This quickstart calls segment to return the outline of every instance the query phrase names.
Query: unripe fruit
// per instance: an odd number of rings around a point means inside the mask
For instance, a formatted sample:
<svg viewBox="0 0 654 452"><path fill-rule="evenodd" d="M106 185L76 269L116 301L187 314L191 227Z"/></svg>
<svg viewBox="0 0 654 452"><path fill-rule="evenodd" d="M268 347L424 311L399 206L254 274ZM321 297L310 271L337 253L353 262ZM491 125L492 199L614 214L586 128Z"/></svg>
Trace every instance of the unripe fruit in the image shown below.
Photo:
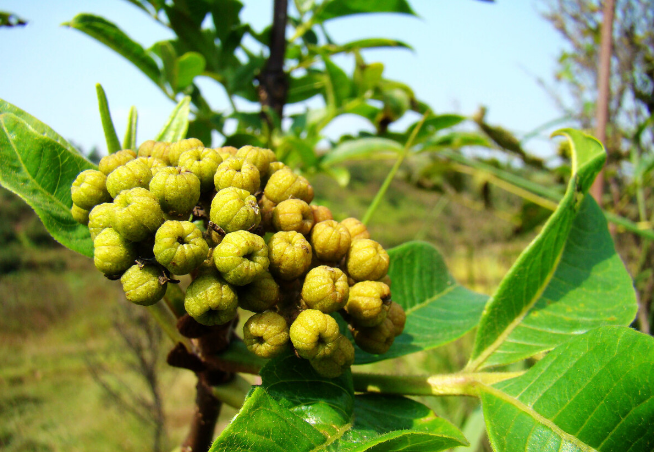
<svg viewBox="0 0 654 452"><path fill-rule="evenodd" d="M127 149L125 150L121 150L114 153L106 156L101 159L99 163L99 170L104 174L108 176L114 169L125 164L129 161L136 159L136 154L133 150Z"/></svg>
<svg viewBox="0 0 654 452"><path fill-rule="evenodd" d="M334 220L327 220L322 222L315 224L311 233L311 241L316 257L320 260L330 262L337 262L347 253L351 242L350 234L346 228Z"/></svg>
<svg viewBox="0 0 654 452"><path fill-rule="evenodd" d="M338 347L330 356L320 359L311 359L310 363L316 372L322 376L328 378L337 378L354 363L355 351L353 346L347 338L341 335L338 340Z"/></svg>
<svg viewBox="0 0 654 452"><path fill-rule="evenodd" d="M313 197L313 192L309 185L308 181L303 177L298 175L288 168L284 168L271 175L266 185L264 192L267 198L276 203L279 203L290 198L294 198L301 199L310 204Z"/></svg>
<svg viewBox="0 0 654 452"><path fill-rule="evenodd" d="M396 335L394 326L391 320L387 317L382 323L376 326L368 328L363 327L354 329L353 334L356 344L363 350L369 353L376 354L382 354L387 352L393 343Z"/></svg>
<svg viewBox="0 0 654 452"><path fill-rule="evenodd" d="M147 140L140 145L138 149L137 154L139 157L149 157L152 155L152 151L157 142L153 140Z"/></svg>
<svg viewBox="0 0 654 452"><path fill-rule="evenodd" d="M394 332L395 336L399 336L403 331L405 326L406 320L406 314L403 308L397 303L391 301L387 317L392 323L394 328Z"/></svg>
<svg viewBox="0 0 654 452"><path fill-rule="evenodd" d="M260 275L267 271L269 266L268 249L262 237L246 231L236 231L226 235L221 242L214 250L213 256L215 266L225 279L231 284L242 286L251 283Z"/></svg>
<svg viewBox="0 0 654 452"><path fill-rule="evenodd" d="M370 234L365 225L359 220L351 217L341 221L341 224L347 228L350 233L352 240L363 239L370 239Z"/></svg>
<svg viewBox="0 0 654 452"><path fill-rule="evenodd" d="M298 277L307 271L311 264L311 259L312 255L311 246L301 233L293 231L286 232L277 232L271 238L268 245L268 255L270 262L270 270L272 274L284 280L292 280Z"/></svg>
<svg viewBox="0 0 654 452"><path fill-rule="evenodd" d="M274 231L274 227L272 223L273 212L276 204L270 201L264 194L259 201L259 205L261 217L261 224L266 231Z"/></svg>
<svg viewBox="0 0 654 452"><path fill-rule="evenodd" d="M154 254L157 261L172 273L178 275L183 275L189 273L200 266L207 257L209 251L209 247L203 237L200 229L192 223L187 221L166 221L156 232L154 248Z"/></svg>
<svg viewBox="0 0 654 452"><path fill-rule="evenodd" d="M186 151L181 154L178 161L178 166L187 169L193 173L199 178L201 185L201 193L209 192L214 189L214 176L218 167L223 160L221 156L214 149L208 148L196 148Z"/></svg>
<svg viewBox="0 0 654 452"><path fill-rule="evenodd" d="M114 228L124 237L128 240L136 242L144 240L149 236L154 235L160 225L164 222L163 213L155 196L147 190L143 188L132 188L121 193L114 201L115 206L114 215Z"/></svg>
<svg viewBox="0 0 654 452"><path fill-rule="evenodd" d="M73 183L71 189L71 195L73 203L83 210L91 210L94 206L104 202L112 201L107 188L107 178L102 172L94 170L85 170L79 174Z"/></svg>
<svg viewBox="0 0 654 452"><path fill-rule="evenodd" d="M238 149L232 146L225 146L217 148L216 147L216 151L220 153L228 154L232 156L235 156L238 151Z"/></svg>
<svg viewBox="0 0 654 452"><path fill-rule="evenodd" d="M253 282L242 287L238 288L239 306L244 309L254 312L262 312L272 307L277 304L280 298L280 287L269 272L265 272L257 277Z"/></svg>
<svg viewBox="0 0 654 452"><path fill-rule="evenodd" d="M115 276L121 274L133 265L137 255L133 244L124 238L112 228L107 228L98 234L94 241L94 263L97 269L103 273L110 276Z"/></svg>
<svg viewBox="0 0 654 452"><path fill-rule="evenodd" d="M309 233L314 224L314 218L312 210L307 203L299 199L288 199L278 204L273 210L272 223L276 230L281 231L296 231L305 235Z"/></svg>
<svg viewBox="0 0 654 452"><path fill-rule="evenodd" d="M211 202L210 218L212 222L228 233L240 230L250 230L257 226L261 220L258 203L255 197L251 195L249 191L234 187L229 187L219 191Z"/></svg>
<svg viewBox="0 0 654 452"><path fill-rule="evenodd" d="M168 158L170 165L174 166L178 166L179 160L181 154L188 150L196 148L203 148L204 146L200 140L196 138L189 138L173 143L169 146L168 153Z"/></svg>
<svg viewBox="0 0 654 452"><path fill-rule="evenodd" d="M289 337L289 329L286 322L282 316L273 312L270 311L254 315L244 324L243 331L243 340L248 349L253 353L263 358L271 358L278 355L288 347Z"/></svg>
<svg viewBox="0 0 654 452"><path fill-rule="evenodd" d="M347 261L347 271L350 277L357 281L374 280L378 280L382 278L387 274L390 260L388 253L383 248L380 244L375 241L368 239L360 239L353 241L348 252Z"/></svg>
<svg viewBox="0 0 654 452"><path fill-rule="evenodd" d="M227 323L237 315L238 301L235 290L219 275L202 275L195 279L189 286L186 293L184 304L186 312L199 323L210 326L215 325L221 325Z"/></svg>
<svg viewBox="0 0 654 452"><path fill-rule="evenodd" d="M165 161L155 157L137 157L136 161L137 160L142 162L146 164L146 165L150 170L153 176L160 170L164 168L168 167Z"/></svg>
<svg viewBox="0 0 654 452"><path fill-rule="evenodd" d="M234 156L241 158L257 167L261 178L265 178L269 170L270 161L270 156L265 149L253 146L247 145L240 148Z"/></svg>
<svg viewBox="0 0 654 452"><path fill-rule="evenodd" d="M74 220L80 224L87 225L89 221L89 211L81 208L77 205L73 204L71 208L71 214Z"/></svg>
<svg viewBox="0 0 654 452"><path fill-rule="evenodd" d="M317 223L328 220L334 220L331 212L326 206L310 205L314 216L314 223Z"/></svg>
<svg viewBox="0 0 654 452"><path fill-rule="evenodd" d="M231 157L219 165L214 177L214 183L217 191L229 187L237 187L249 191L252 195L259 190L260 182L260 177L259 170L252 164L239 157Z"/></svg>
<svg viewBox="0 0 654 452"><path fill-rule="evenodd" d="M326 266L320 266L313 269L306 275L301 294L302 298L309 308L320 310L321 312L328 313L336 311L344 307L347 302L349 293L349 288L346 275L339 269Z"/></svg>
<svg viewBox="0 0 654 452"><path fill-rule="evenodd" d="M271 161L267 175L267 177L268 181L270 177L276 172L285 168L289 168L288 166L281 162L277 161Z"/></svg>
<svg viewBox="0 0 654 452"><path fill-rule="evenodd" d="M170 145L170 143L166 142L157 142L151 149L150 157L154 157L158 159L162 160L167 164L165 165L170 165L170 162L168 156Z"/></svg>
<svg viewBox="0 0 654 452"><path fill-rule="evenodd" d="M124 165L117 168L107 177L107 188L112 197L115 198L124 190L132 189L136 187L147 188L152 177L152 172L145 162L137 159L128 162Z"/></svg>
<svg viewBox="0 0 654 452"><path fill-rule="evenodd" d="M292 324L290 328L290 338L297 352L301 357L309 359L313 358L318 359L324 358L331 355L338 347L340 334L337 322L332 317L317 310L309 309L301 312Z"/></svg>
<svg viewBox="0 0 654 452"><path fill-rule="evenodd" d="M113 227L114 213L115 205L112 203L104 203L98 205L92 209L89 215L88 227L93 241L104 229Z"/></svg>
<svg viewBox="0 0 654 452"><path fill-rule="evenodd" d="M367 327L372 327L380 324L387 316L390 305L390 290L386 284L375 281L364 281L356 284L349 289L349 297L345 309L352 318L356 326Z"/></svg>
<svg viewBox="0 0 654 452"><path fill-rule="evenodd" d="M175 217L181 219L188 219L190 214L200 198L200 181L195 174L185 169L178 167L166 167L157 172L153 177L149 185L150 192L156 197L164 213L170 217Z"/></svg>
<svg viewBox="0 0 654 452"><path fill-rule="evenodd" d="M162 299L166 292L167 282L161 280L162 274L160 267L153 265L148 265L141 267L138 265L133 265L121 276L121 281L126 298L131 302L139 305L150 306Z"/></svg>

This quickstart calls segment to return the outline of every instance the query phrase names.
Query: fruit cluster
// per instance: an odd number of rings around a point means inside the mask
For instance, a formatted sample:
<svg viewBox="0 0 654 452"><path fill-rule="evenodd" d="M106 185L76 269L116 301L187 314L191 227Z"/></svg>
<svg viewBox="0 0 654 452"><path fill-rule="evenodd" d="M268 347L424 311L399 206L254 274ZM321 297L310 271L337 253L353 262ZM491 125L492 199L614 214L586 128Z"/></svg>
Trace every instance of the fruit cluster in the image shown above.
<svg viewBox="0 0 654 452"><path fill-rule="evenodd" d="M94 244L94 265L109 278L121 280L127 299L136 304L150 306L164 297L168 283L175 282L173 275L191 274L192 280L185 294L184 308L198 323L209 326L226 324L236 317L238 307L256 313L244 324L243 339L249 350L261 357L270 358L285 350L290 342L299 356L308 359L319 374L335 378L354 362L354 349L350 341L340 333L336 320L328 314L339 311L349 324L355 341L364 351L384 354L404 328L405 314L399 305L391 301L388 254L378 243L372 240L365 226L353 217L337 223L327 207L312 205L313 189L306 179L277 160L271 150L251 146L207 148L197 139L192 138L173 143L145 141L137 151L121 150L100 160L99 169L81 172L72 185L73 215L78 222L88 225Z"/></svg>

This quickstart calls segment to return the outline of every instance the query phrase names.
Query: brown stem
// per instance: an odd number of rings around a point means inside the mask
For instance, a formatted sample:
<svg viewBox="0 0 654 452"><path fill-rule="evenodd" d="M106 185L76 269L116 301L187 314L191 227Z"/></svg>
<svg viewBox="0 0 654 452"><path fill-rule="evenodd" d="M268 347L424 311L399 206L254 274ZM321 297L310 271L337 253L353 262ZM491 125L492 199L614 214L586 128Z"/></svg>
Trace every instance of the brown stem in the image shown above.
<svg viewBox="0 0 654 452"><path fill-rule="evenodd" d="M196 409L191 425L191 429L181 448L182 452L203 452L208 451L211 446L213 439L213 435L220 411L221 403L213 394L206 371L198 374L198 381L196 387Z"/></svg>
<svg viewBox="0 0 654 452"><path fill-rule="evenodd" d="M274 4L273 23L270 38L270 55L265 68L259 77L259 99L265 112L265 107L269 108L277 114L278 118L282 118L283 110L286 100L288 88L288 78L284 71L284 62L286 47L286 39L285 34L287 22L287 18L288 0L275 0ZM271 126L270 118L266 114L265 116Z"/></svg>

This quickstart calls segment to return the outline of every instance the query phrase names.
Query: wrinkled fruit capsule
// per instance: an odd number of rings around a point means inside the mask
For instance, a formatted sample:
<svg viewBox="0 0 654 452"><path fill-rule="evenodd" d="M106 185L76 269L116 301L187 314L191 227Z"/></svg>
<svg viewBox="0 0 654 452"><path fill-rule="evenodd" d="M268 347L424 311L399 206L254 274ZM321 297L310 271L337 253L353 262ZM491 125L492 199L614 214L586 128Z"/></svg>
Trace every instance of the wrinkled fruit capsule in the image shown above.
<svg viewBox="0 0 654 452"><path fill-rule="evenodd" d="M289 329L286 322L282 316L273 312L269 311L263 313L252 315L244 325L243 330L243 339L248 349L253 353L263 358L271 358L281 353L288 347L289 337Z"/></svg>
<svg viewBox="0 0 654 452"><path fill-rule="evenodd" d="M153 177L149 185L150 192L155 195L164 213L171 217L175 217L181 219L188 219L191 212L198 202L200 195L200 181L195 174L185 169L178 167L167 167L158 171Z"/></svg>
<svg viewBox="0 0 654 452"><path fill-rule="evenodd" d="M222 163L223 159L216 150L209 148L196 148L186 151L181 154L178 161L178 166L187 169L196 175L200 181L201 185L201 193L209 192L214 189L214 176L219 165Z"/></svg>
<svg viewBox="0 0 654 452"><path fill-rule="evenodd" d="M277 304L280 298L280 287L269 272L265 272L249 284L238 288L239 307L254 312L262 312L272 307Z"/></svg>
<svg viewBox="0 0 654 452"><path fill-rule="evenodd" d="M333 220L326 220L315 225L311 233L311 242L316 256L319 260L329 262L337 262L348 252L351 242L349 231L344 226Z"/></svg>
<svg viewBox="0 0 654 452"><path fill-rule="evenodd" d="M134 188L123 192L115 199L114 222L114 227L122 236L131 241L137 242L145 239L155 234L160 225L164 222L163 213L155 196L147 190L143 188Z"/></svg>
<svg viewBox="0 0 654 452"><path fill-rule="evenodd" d="M301 294L302 298L309 308L320 310L321 312L328 313L336 311L344 307L348 300L349 288L346 275L340 269L327 266L320 266L313 269L306 275Z"/></svg>
<svg viewBox="0 0 654 452"><path fill-rule="evenodd" d="M190 138L181 140L170 145L168 151L168 158L170 165L174 166L178 166L180 156L186 151L197 148L203 148L204 146L200 140L196 138Z"/></svg>
<svg viewBox="0 0 654 452"><path fill-rule="evenodd" d="M341 224L347 228L351 236L352 240L363 239L370 239L370 234L365 225L359 220L351 217L341 221Z"/></svg>
<svg viewBox="0 0 654 452"><path fill-rule="evenodd" d="M322 376L328 378L337 378L354 363L355 351L353 346L347 338L341 335L338 340L338 347L331 355L321 359L311 359L310 363L316 372Z"/></svg>
<svg viewBox="0 0 654 452"><path fill-rule="evenodd" d="M113 227L114 214L115 204L111 203L103 203L94 207L89 214L88 226L93 241L104 229Z"/></svg>
<svg viewBox="0 0 654 452"><path fill-rule="evenodd" d="M259 225L261 219L259 207L256 198L251 195L249 191L234 187L229 187L219 191L211 202L210 218L213 223L228 233L240 230L250 230Z"/></svg>
<svg viewBox="0 0 654 452"><path fill-rule="evenodd" d="M202 235L202 231L197 226L190 222L186 221L166 221L158 230L155 236L154 253L156 260L173 274L180 275L187 274L199 267L207 257L209 250L208 246Z"/></svg>
<svg viewBox="0 0 654 452"><path fill-rule="evenodd" d="M241 158L235 157L231 157L219 165L214 177L214 183L217 191L229 187L234 187L246 190L253 194L259 190L260 184L260 175L257 167Z"/></svg>
<svg viewBox="0 0 654 452"><path fill-rule="evenodd" d="M298 354L302 357L308 359L314 358L319 359L329 356L338 348L338 341L340 334L337 322L330 316L317 310L308 309L301 312L292 324L290 328L290 338Z"/></svg>
<svg viewBox="0 0 654 452"><path fill-rule="evenodd" d="M353 241L348 252L347 261L347 271L350 277L357 281L374 280L378 280L382 278L387 274L390 260L389 256L380 244L375 241L368 239L359 239Z"/></svg>
<svg viewBox="0 0 654 452"><path fill-rule="evenodd" d="M219 275L203 275L195 279L189 286L186 293L184 304L186 312L191 316L199 323L210 326L215 325L221 325L228 322L237 315L238 301L235 290Z"/></svg>
<svg viewBox="0 0 654 452"><path fill-rule="evenodd" d="M313 191L305 178L295 173L288 168L284 168L271 175L265 187L264 192L267 198L275 203L279 203L288 199L293 198L301 199L308 203L312 202L313 196Z"/></svg>
<svg viewBox="0 0 654 452"><path fill-rule="evenodd" d="M98 234L94 241L94 263L97 269L103 273L110 276L119 275L133 265L137 255L133 244L124 238L112 228L107 228Z"/></svg>
<svg viewBox="0 0 654 452"><path fill-rule="evenodd" d="M305 235L309 233L314 224L314 216L311 207L305 202L299 199L288 199L278 204L273 211L272 222L276 231L296 231Z"/></svg>
<svg viewBox="0 0 654 452"><path fill-rule="evenodd" d="M268 245L268 255L270 262L270 270L272 274L284 280L293 280L306 272L310 268L312 255L311 246L301 233L293 231L286 232L277 232L271 238Z"/></svg>
<svg viewBox="0 0 654 452"><path fill-rule="evenodd" d="M136 159L128 162L124 165L120 166L110 173L107 179L107 189L114 199L123 191L137 187L147 188L152 177L152 173L149 167L142 160Z"/></svg>
<svg viewBox="0 0 654 452"><path fill-rule="evenodd" d="M99 170L103 173L108 176L112 171L118 167L123 165L132 160L136 159L136 154L133 150L128 149L124 150L121 150L114 153L106 156L101 159L99 163Z"/></svg>
<svg viewBox="0 0 654 452"><path fill-rule="evenodd" d="M236 231L226 235L221 242L214 250L213 255L214 263L217 269L230 284L241 286L251 283L260 275L267 271L269 266L268 249L263 239L259 236L246 231Z"/></svg>
<svg viewBox="0 0 654 452"><path fill-rule="evenodd" d="M368 327L372 327L378 325L386 318L390 305L390 289L386 284L375 281L363 281L352 286L349 291L349 297L345 309L352 318L357 326Z"/></svg>
<svg viewBox="0 0 654 452"><path fill-rule="evenodd" d="M382 323L374 327L367 328L363 327L354 329L353 334L356 344L363 350L369 353L376 354L383 354L387 352L393 343L396 335L394 326L391 320L387 316Z"/></svg>
<svg viewBox="0 0 654 452"><path fill-rule="evenodd" d="M126 297L131 302L139 305L148 306L153 305L163 298L166 292L166 282L161 282L160 278L162 274L160 267L153 265L147 265L141 268L137 265L133 265L122 275L121 280Z"/></svg>
<svg viewBox="0 0 654 452"><path fill-rule="evenodd" d="M71 189L71 195L73 203L82 209L90 211L95 206L101 203L111 201L111 198L107 189L107 178L102 172L94 170L85 170L79 174L73 183Z"/></svg>

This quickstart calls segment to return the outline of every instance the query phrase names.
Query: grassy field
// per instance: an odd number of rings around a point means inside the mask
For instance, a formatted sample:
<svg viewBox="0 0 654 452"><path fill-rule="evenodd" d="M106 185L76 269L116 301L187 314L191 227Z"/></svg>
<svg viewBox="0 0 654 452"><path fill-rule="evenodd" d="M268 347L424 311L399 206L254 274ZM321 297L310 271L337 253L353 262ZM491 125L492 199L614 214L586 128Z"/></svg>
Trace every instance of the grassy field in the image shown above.
<svg viewBox="0 0 654 452"><path fill-rule="evenodd" d="M103 381L111 388L149 396L142 378L133 370L134 360L114 325L124 303L118 283L107 280L93 268L92 261L62 248L35 246L29 241L14 240L12 247L19 247L21 270L0 275L0 445L2 451L152 451L153 424L120 404L93 376L91 370L103 376ZM373 236L388 248L416 238L433 242L443 253L453 275L465 286L490 294L524 245L524 238L518 243L509 240L511 225L486 212L472 210L459 204L439 202L440 195L414 189L408 184L398 181L392 185L389 195L372 220L370 227ZM164 362L170 343L163 337L157 363L160 389L164 399L166 436L162 450L173 450L182 440L193 412L194 378L191 372L170 368ZM469 335L447 346L385 363L362 367L367 371L418 373L452 372L462 367L471 339ZM315 179L317 203L329 206L338 220L352 215L361 217L377 188L377 184L358 179L353 171L353 182L346 191L322 176ZM442 415L459 424L475 405L475 400L421 399ZM224 407L218 428L222 428L235 414L235 409Z"/></svg>

